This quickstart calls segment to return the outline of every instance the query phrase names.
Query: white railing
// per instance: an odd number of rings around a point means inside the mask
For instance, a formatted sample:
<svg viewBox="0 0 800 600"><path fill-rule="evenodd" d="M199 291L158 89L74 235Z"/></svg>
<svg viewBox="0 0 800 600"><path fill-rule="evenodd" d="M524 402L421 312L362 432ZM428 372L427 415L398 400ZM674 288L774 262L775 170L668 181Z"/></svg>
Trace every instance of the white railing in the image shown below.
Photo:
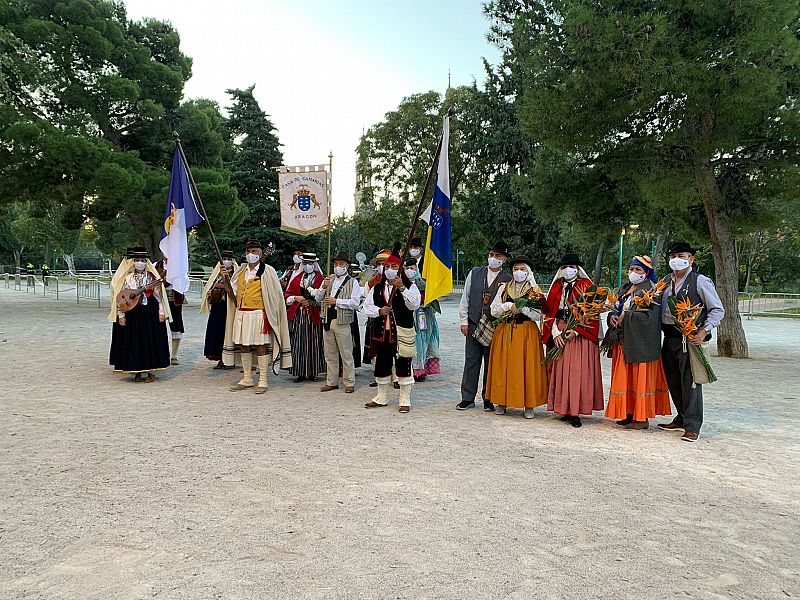
<svg viewBox="0 0 800 600"><path fill-rule="evenodd" d="M749 321L758 316L789 317L800 317L800 294L796 293L774 292L767 292L749 293L739 292L739 305L740 313L744 314Z"/></svg>

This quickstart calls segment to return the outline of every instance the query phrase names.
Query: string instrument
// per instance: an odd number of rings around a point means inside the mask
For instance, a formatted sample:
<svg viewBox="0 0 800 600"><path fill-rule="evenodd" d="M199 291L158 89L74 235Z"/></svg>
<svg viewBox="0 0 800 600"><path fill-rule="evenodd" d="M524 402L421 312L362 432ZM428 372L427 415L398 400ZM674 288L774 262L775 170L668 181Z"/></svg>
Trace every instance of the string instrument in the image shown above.
<svg viewBox="0 0 800 600"><path fill-rule="evenodd" d="M155 285L162 282L161 277L147 284L136 289L124 289L119 292L116 297L116 303L119 309L124 312L128 312L137 306L141 299L142 294Z"/></svg>

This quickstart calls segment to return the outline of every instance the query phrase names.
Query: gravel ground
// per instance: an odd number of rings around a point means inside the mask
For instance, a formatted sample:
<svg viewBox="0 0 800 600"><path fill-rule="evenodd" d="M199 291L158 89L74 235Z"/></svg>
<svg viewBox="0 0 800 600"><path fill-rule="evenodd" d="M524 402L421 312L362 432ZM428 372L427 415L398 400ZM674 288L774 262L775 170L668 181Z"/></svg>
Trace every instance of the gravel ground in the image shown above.
<svg viewBox="0 0 800 600"><path fill-rule="evenodd" d="M454 302L444 303L442 375L414 388L412 413L398 415L394 398L389 409L365 411L362 404L372 397L367 368L358 371L356 394L318 393L319 384L294 385L288 375L273 376L266 396L227 391L239 373L212 371L201 353L205 319L193 305L184 309L187 332L180 366L168 369L154 385L133 384L106 365L110 332L103 308L0 288L0 362L3 378L0 411L0 597L53 599L356 598L783 598L800 596L800 439L797 407L800 385L800 320L762 319L746 323L753 360L715 359L720 381L706 388L706 422L699 443L684 444L675 433L624 431L597 413L577 431L538 408L535 420L525 421L519 412L501 417L475 410L456 412L463 351ZM610 361L603 360L607 390Z"/></svg>

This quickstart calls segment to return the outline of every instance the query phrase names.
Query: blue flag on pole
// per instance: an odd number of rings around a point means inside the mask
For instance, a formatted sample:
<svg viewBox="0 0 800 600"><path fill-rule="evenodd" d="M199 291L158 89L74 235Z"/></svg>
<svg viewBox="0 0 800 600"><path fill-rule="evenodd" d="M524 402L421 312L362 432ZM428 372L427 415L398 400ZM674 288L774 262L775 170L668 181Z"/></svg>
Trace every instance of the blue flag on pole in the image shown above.
<svg viewBox="0 0 800 600"><path fill-rule="evenodd" d="M166 267L166 280L178 292L184 294L189 290L189 264L187 231L203 221L192 194L187 171L177 147L174 156L170 184L162 229L162 238L159 245L160 250L168 259Z"/></svg>

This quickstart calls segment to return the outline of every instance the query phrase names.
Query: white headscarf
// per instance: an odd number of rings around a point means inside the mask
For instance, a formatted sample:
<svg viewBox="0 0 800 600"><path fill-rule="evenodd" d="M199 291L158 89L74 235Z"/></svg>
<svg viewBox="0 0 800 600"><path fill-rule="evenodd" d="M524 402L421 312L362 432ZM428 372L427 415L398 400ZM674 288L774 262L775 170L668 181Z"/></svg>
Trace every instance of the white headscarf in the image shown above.
<svg viewBox="0 0 800 600"><path fill-rule="evenodd" d="M582 278L589 279L590 283L592 281L582 266L576 265L578 269L578 272L575 280ZM564 266L559 267L551 284L551 289L554 283L564 277Z"/></svg>
<svg viewBox="0 0 800 600"><path fill-rule="evenodd" d="M513 268L518 264L522 264L528 273L526 280L523 283L519 296L521 296L527 293L532 289L535 289L541 291L535 279L534 273L530 266L525 263L521 263L509 263L512 270L512 277L513 275ZM516 279L503 285L509 290L513 289L516 290Z"/></svg>

